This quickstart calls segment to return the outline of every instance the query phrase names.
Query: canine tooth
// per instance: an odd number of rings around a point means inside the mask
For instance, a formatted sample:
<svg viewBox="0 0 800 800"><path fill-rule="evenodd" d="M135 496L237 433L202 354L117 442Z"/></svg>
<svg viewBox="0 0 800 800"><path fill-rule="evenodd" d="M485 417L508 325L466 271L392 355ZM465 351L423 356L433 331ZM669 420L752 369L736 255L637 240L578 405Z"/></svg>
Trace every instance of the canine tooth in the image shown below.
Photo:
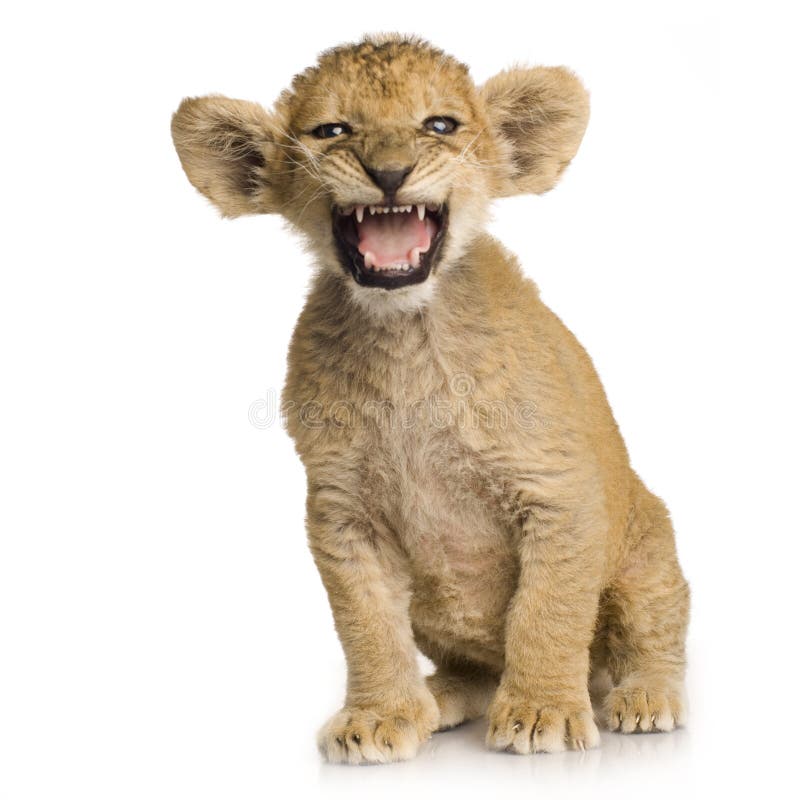
<svg viewBox="0 0 800 800"><path fill-rule="evenodd" d="M363 221L365 208L362 204L355 207L356 220L360 223Z"/></svg>
<svg viewBox="0 0 800 800"><path fill-rule="evenodd" d="M366 269L371 269L374 267L374 263L375 257L371 251L367 251L364 255L364 261Z"/></svg>
<svg viewBox="0 0 800 800"><path fill-rule="evenodd" d="M416 207L418 217L420 221L424 221L426 210L425 204L417 204Z"/></svg>
<svg viewBox="0 0 800 800"><path fill-rule="evenodd" d="M420 258L421 248L416 247L411 250L411 257L410 262L412 267L417 268L420 262Z"/></svg>

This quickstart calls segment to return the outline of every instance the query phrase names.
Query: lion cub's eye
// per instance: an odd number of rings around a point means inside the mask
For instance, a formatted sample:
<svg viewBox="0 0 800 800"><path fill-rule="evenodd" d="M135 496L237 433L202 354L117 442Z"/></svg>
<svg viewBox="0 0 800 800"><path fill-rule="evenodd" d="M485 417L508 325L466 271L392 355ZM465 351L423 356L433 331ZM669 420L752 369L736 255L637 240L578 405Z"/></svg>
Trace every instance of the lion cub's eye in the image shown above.
<svg viewBox="0 0 800 800"><path fill-rule="evenodd" d="M428 130L440 134L451 134L458 128L459 122L453 118L441 116L434 116L425 120L424 127Z"/></svg>
<svg viewBox="0 0 800 800"><path fill-rule="evenodd" d="M320 139L332 138L346 134L352 133L352 129L345 123L328 123L320 125L311 131L312 135L317 138Z"/></svg>

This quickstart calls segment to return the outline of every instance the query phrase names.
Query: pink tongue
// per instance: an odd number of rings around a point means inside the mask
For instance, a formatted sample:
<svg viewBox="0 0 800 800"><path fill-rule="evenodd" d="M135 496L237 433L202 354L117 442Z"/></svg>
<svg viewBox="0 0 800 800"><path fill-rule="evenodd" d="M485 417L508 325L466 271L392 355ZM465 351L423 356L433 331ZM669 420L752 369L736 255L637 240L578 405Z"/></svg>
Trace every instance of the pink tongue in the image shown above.
<svg viewBox="0 0 800 800"><path fill-rule="evenodd" d="M369 215L368 210L362 222L357 225L359 237L358 251L363 255L369 252L373 253L375 266L381 267L397 263L412 263L411 251L418 246L423 253L430 248L431 236L425 221L420 221L415 211L408 213L393 213Z"/></svg>

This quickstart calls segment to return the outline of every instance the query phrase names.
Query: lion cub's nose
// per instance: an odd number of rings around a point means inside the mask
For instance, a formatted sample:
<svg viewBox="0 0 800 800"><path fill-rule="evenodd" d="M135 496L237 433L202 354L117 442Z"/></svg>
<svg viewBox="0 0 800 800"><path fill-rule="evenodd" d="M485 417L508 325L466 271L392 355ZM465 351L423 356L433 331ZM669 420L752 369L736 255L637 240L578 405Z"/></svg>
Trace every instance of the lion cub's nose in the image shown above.
<svg viewBox="0 0 800 800"><path fill-rule="evenodd" d="M408 174L412 171L413 166L395 170L375 170L365 166L365 169L377 186L382 189L387 196L392 197L396 192L403 182Z"/></svg>

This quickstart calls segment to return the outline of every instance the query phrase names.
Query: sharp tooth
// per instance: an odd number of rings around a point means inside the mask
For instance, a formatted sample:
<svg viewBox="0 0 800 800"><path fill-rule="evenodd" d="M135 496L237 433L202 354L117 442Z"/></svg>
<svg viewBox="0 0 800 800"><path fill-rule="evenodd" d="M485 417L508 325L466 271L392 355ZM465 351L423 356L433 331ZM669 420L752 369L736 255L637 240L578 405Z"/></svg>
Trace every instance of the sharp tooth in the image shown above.
<svg viewBox="0 0 800 800"><path fill-rule="evenodd" d="M417 204L416 208L419 220L424 221L426 209L424 204Z"/></svg>
<svg viewBox="0 0 800 800"><path fill-rule="evenodd" d="M374 267L374 261L375 257L371 251L367 251L364 255L364 261L366 269L370 269Z"/></svg>
<svg viewBox="0 0 800 800"><path fill-rule="evenodd" d="M421 249L418 247L416 247L411 250L410 257L410 263L412 267L417 268L420 262L420 255Z"/></svg>
<svg viewBox="0 0 800 800"><path fill-rule="evenodd" d="M373 215L376 213L376 208L374 205L370 205L369 208L369 212L372 216Z"/></svg>
<svg viewBox="0 0 800 800"><path fill-rule="evenodd" d="M412 209L412 207L411 205L407 205L403 207L404 214L405 213L410 213Z"/></svg>
<svg viewBox="0 0 800 800"><path fill-rule="evenodd" d="M355 211L357 222L361 223L363 221L365 208L362 204L355 207Z"/></svg>

